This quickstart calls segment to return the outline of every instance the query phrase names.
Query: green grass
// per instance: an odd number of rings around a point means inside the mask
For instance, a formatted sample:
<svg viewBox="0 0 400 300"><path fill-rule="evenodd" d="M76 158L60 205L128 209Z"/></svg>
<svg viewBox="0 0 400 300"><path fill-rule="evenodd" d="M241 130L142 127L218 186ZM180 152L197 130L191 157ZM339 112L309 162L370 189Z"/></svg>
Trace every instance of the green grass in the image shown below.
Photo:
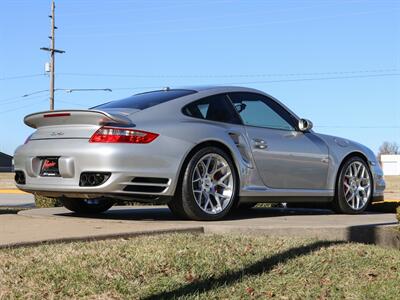
<svg viewBox="0 0 400 300"><path fill-rule="evenodd" d="M400 251L368 245L327 242L319 242L314 240L259 237L248 237L211 235L178 235L174 234L121 240L53 245L25 248L0 250L0 298L11 299L24 297L33 299L54 298L73 298L160 299L253 299L257 298L294 299L315 299L338 298L365 299L396 299L400 293Z"/></svg>

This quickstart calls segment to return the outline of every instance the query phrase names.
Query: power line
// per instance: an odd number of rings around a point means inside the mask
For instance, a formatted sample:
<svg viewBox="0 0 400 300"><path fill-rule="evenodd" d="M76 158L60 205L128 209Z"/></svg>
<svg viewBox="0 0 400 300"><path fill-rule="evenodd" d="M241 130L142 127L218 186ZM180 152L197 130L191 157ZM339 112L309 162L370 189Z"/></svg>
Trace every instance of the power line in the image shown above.
<svg viewBox="0 0 400 300"><path fill-rule="evenodd" d="M386 74L361 75L349 76L344 76L322 77L307 78L293 79L270 80L261 81L257 81L237 82L229 82L219 83L215 85L234 85L251 84L270 83L293 82L319 81L328 80L354 79L366 78L385 77L400 76L400 73L388 73ZM130 90L151 89L160 88L160 86L148 86L144 87L132 87L134 88L126 87L112 87L112 90Z"/></svg>
<svg viewBox="0 0 400 300"><path fill-rule="evenodd" d="M25 75L21 75L6 77L0 77L0 81L11 80L21 79L37 77L42 77L47 75L45 74L41 73L43 74L37 74Z"/></svg>
<svg viewBox="0 0 400 300"><path fill-rule="evenodd" d="M332 128L351 129L396 129L400 128L400 126L391 125L385 126L351 126L333 125L316 125L313 127L318 128Z"/></svg>
<svg viewBox="0 0 400 300"><path fill-rule="evenodd" d="M320 72L288 73L266 73L244 74L129 74L107 73L84 73L66 72L56 73L55 76L69 76L92 77L99 77L142 78L240 78L263 77L286 77L303 76L326 75L356 74L370 73L391 72L396 72L400 70L397 68L389 68L387 69L380 69L360 70L342 71ZM36 77L43 77L48 75L43 73L44 74L18 75L5 77L1 77L0 80L7 80L22 79Z"/></svg>
<svg viewBox="0 0 400 300"><path fill-rule="evenodd" d="M323 77L291 79L274 80L266 81L240 82L231 82L219 83L219 85L228 84L262 83L286 82L299 81L322 80L343 79L362 78L394 76L399 76L400 73L387 73L383 74L360 75L350 76ZM86 90L90 91L95 90L103 91L118 90L135 90L144 89L161 88L162 84L157 86L128 87L95 88L86 89L64 88L59 88L54 91L71 91L80 90L78 91ZM49 91L48 89L31 92L20 96L18 96L7 98L0 100L0 102L16 99L23 97L27 97L33 95ZM340 74L360 72L374 72L373 70L365 71L351 71L337 72L315 73L293 73L293 75L298 74L305 74ZM253 74L249 76L274 76L274 74ZM287 74L275 74L281 76L293 76L289 73ZM98 75L111 76L113 75L100 74ZM72 75L76 73L68 73ZM91 76L92 75L86 74L85 75ZM394 70L399 70L397 69L391 69ZM244 77L248 75L243 75Z"/></svg>
<svg viewBox="0 0 400 300"><path fill-rule="evenodd" d="M101 14L102 15L126 13L139 12L144 12L166 10L170 9L186 7L202 5L202 1L194 1L190 3L180 3L177 5L171 5L161 6L158 4L154 6L142 9L138 9L137 7L129 9L125 7L121 9L115 10L108 9L106 10L94 10L91 8L87 11L82 11L70 13L60 13L59 15L63 17L80 16L95 15L97 16ZM235 0L221 0L219 1L214 1L213 5L227 3L231 3ZM82 1L79 1L79 7L82 8L82 3L88 4ZM98 7L98 1L94 2L96 7ZM114 0L112 1L113 8L115 6ZM131 4L130 0L125 3ZM121 3L124 3L122 0Z"/></svg>
<svg viewBox="0 0 400 300"><path fill-rule="evenodd" d="M236 85L243 84L272 83L289 82L315 81L332 80L350 79L365 78L385 77L392 76L399 76L400 73L387 73L385 74L375 74L365 75L345 76L325 77L321 77L292 79L270 80L262 81L240 82L228 82L218 84L220 85L227 85L232 84ZM90 91L97 90L101 91L120 90L139 90L154 89L158 89L162 88L162 84L158 86L153 86L131 87L115 87L104 89L64 89L66 88L55 89L55 91L81 91L86 90ZM27 98L37 94L50 91L48 90L40 90L19 96L13 97L0 100L0 105L1 103L5 104L8 101L23 98Z"/></svg>
<svg viewBox="0 0 400 300"><path fill-rule="evenodd" d="M182 75L176 74L151 74L147 75L143 74L117 74L113 73L109 74L105 73L71 73L67 72L57 73L57 76L71 76L94 77L104 77L137 78L241 78L264 77L286 77L303 76L326 75L358 74L370 73L391 72L396 72L400 70L396 68L392 68L390 69L382 69L362 70L344 71L322 72L296 73L272 73L250 74L186 74Z"/></svg>
<svg viewBox="0 0 400 300"><path fill-rule="evenodd" d="M37 94L45 91L49 91L47 90L42 90L40 91L36 91L31 93L18 96L11 97L0 100L0 103L7 103L8 101L13 102L9 100L14 100L22 98L31 97L31 95Z"/></svg>
<svg viewBox="0 0 400 300"><path fill-rule="evenodd" d="M82 104L69 101L57 99L59 100L56 101L64 103L69 104L75 105L81 107L88 108L88 106L86 105L82 105Z"/></svg>
<svg viewBox="0 0 400 300"><path fill-rule="evenodd" d="M340 17L345 17L359 15L364 15L397 11L397 7L392 9L354 12L350 13L346 13L313 17L295 19L281 20L254 23L240 24L206 27L201 27L183 28L175 30L171 30L145 31L139 31L134 33L134 35L150 35L167 34L187 32L192 32L207 31L216 30L235 29L257 27L268 25L281 24L301 22L318 21L318 20L333 19ZM133 36L132 30L127 32L121 32L109 34L95 34L91 33L77 34L66 34L61 36L65 38L84 38L89 36L93 38L94 37L106 37L129 36Z"/></svg>
<svg viewBox="0 0 400 300"><path fill-rule="evenodd" d="M17 103L24 101L32 100L44 97L41 95L36 95L36 96L23 97L19 97L19 99L7 101L4 101L0 102L0 106L5 105L7 105Z"/></svg>
<svg viewBox="0 0 400 300"><path fill-rule="evenodd" d="M25 108L28 108L28 106L24 105L25 106L21 106L16 108L9 109L4 111L0 111L0 114L2 114L18 110ZM44 101L40 101L43 102L48 100L46 99L42 100Z"/></svg>
<svg viewBox="0 0 400 300"><path fill-rule="evenodd" d="M59 90L63 90L68 93L77 92L90 92L97 91L112 92L112 89L108 88L74 88L72 89L56 89Z"/></svg>
<svg viewBox="0 0 400 300"><path fill-rule="evenodd" d="M58 89L54 89L54 92L60 91L64 91L68 93L76 92L89 91L101 91L112 92L112 90L108 88L56 88ZM48 89L43 89L45 90L40 90L28 93L20 96L12 97L1 100L0 99L0 104L4 104L14 102L11 100L17 100L23 98L29 98L35 95L51 91ZM42 97L40 96L36 96L35 98L38 97Z"/></svg>
<svg viewBox="0 0 400 300"><path fill-rule="evenodd" d="M268 83L290 82L312 81L334 80L346 79L365 78L381 77L398 76L400 75L400 73L390 73L386 74L382 74L364 75L344 76L324 77L323 77L295 79L289 79L275 80L263 81L241 82L236 82L224 83L227 84L247 84Z"/></svg>
<svg viewBox="0 0 400 300"><path fill-rule="evenodd" d="M302 5L302 6L293 7L293 6L280 9L276 9L265 11L259 11L255 13L253 12L243 12L231 14L224 14L224 18L235 18L249 15L251 16L264 18L268 15L275 15L281 12L286 12L296 10L300 10L318 8L326 8L334 3L323 4L306 6ZM202 15L204 16L194 18L194 17L185 18L163 19L157 18L143 22L135 22L133 26L144 25L158 24L160 23L164 24L168 23L183 22L187 21L194 22L205 20L210 20L210 15ZM128 24L126 23L105 23L101 24L101 28L105 26L109 28L111 26L122 26L126 28ZM86 30L92 28L98 29L100 27L97 25L89 25L84 27ZM67 25L68 29L73 28L81 28L81 26L68 26ZM214 19L219 19L220 15L218 14L214 16ZM125 9L120 11L124 13L129 12ZM137 7L131 12L138 12ZM101 10L104 12L109 13L109 10ZM93 13L93 11L90 12Z"/></svg>
<svg viewBox="0 0 400 300"><path fill-rule="evenodd" d="M27 97L37 94L45 92L49 92L49 89L44 89L46 90L41 90L32 92L27 94L22 95L21 97Z"/></svg>

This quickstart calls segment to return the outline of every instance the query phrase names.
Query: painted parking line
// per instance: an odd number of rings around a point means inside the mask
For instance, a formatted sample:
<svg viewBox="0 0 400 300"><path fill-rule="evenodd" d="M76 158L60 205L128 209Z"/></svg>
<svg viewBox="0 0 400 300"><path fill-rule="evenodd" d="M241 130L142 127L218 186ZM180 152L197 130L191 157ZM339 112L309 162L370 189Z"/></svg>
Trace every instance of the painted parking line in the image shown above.
<svg viewBox="0 0 400 300"><path fill-rule="evenodd" d="M20 190L14 189L0 189L0 194L29 194Z"/></svg>

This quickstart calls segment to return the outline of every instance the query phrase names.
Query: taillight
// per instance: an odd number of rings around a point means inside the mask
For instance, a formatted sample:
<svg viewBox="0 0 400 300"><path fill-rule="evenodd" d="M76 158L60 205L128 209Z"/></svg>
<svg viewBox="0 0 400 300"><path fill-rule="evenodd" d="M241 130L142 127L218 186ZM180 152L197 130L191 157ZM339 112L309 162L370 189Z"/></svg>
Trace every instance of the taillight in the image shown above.
<svg viewBox="0 0 400 300"><path fill-rule="evenodd" d="M151 142L158 137L158 134L139 130L133 129L129 129L114 127L104 126L97 130L90 139L90 143L126 143L145 144Z"/></svg>

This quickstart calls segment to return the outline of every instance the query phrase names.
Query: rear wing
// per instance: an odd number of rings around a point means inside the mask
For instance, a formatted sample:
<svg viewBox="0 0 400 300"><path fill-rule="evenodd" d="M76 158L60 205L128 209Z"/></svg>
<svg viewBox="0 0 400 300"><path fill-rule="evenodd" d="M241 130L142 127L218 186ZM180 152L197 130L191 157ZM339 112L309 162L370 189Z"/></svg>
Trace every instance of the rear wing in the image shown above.
<svg viewBox="0 0 400 300"><path fill-rule="evenodd" d="M37 128L46 126L63 125L83 124L94 125L119 124L124 125L133 125L130 119L122 114L108 113L103 111L95 110L58 110L54 111L45 111L27 115L24 119L24 123L29 126L33 128Z"/></svg>

